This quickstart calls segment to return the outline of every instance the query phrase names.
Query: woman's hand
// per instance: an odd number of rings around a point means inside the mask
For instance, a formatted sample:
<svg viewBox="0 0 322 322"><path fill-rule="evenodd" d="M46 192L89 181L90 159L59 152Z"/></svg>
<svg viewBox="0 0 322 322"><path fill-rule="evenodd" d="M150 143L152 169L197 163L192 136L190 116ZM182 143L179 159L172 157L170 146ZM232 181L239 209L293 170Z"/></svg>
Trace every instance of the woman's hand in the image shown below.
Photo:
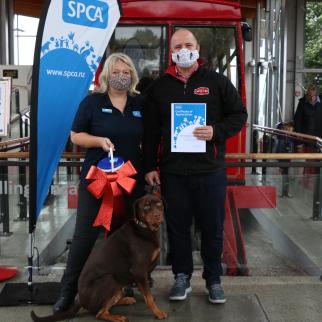
<svg viewBox="0 0 322 322"><path fill-rule="evenodd" d="M70 137L72 142L73 143L80 146L87 148L99 147L108 152L111 147L114 151L115 150L114 145L109 138L96 136L89 134L85 132L80 132L78 133L71 131Z"/></svg>
<svg viewBox="0 0 322 322"><path fill-rule="evenodd" d="M210 141L213 137L214 133L213 128L212 126L199 126L194 129L193 133L196 138L200 140Z"/></svg>
<svg viewBox="0 0 322 322"><path fill-rule="evenodd" d="M111 148L114 151L115 150L114 145L109 138L103 137L99 137L100 143L101 148L105 151L108 152Z"/></svg>

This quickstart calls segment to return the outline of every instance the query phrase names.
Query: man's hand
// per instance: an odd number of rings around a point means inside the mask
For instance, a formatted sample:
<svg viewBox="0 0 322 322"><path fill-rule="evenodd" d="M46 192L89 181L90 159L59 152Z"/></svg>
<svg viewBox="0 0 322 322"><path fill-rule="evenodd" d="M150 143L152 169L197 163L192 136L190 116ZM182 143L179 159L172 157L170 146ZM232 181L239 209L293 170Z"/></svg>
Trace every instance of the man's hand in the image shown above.
<svg viewBox="0 0 322 322"><path fill-rule="evenodd" d="M198 139L201 140L210 141L213 137L214 133L213 128L212 126L199 126L201 127L196 127L193 132L194 136Z"/></svg>
<svg viewBox="0 0 322 322"><path fill-rule="evenodd" d="M152 186L155 185L160 185L160 180L159 175L157 171L150 171L152 172L148 172L145 176L145 179L148 184Z"/></svg>

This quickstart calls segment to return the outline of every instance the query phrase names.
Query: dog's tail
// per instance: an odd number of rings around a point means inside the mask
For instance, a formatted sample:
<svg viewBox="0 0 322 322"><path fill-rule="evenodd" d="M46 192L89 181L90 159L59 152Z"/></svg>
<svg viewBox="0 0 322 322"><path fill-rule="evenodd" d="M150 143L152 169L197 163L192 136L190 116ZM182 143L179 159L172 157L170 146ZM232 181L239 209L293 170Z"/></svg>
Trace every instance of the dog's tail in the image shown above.
<svg viewBox="0 0 322 322"><path fill-rule="evenodd" d="M31 317L34 322L52 322L65 320L74 318L77 314L81 307L81 306L77 300L76 300L72 307L69 310L51 315L46 316L42 317L37 316L34 311L31 311Z"/></svg>

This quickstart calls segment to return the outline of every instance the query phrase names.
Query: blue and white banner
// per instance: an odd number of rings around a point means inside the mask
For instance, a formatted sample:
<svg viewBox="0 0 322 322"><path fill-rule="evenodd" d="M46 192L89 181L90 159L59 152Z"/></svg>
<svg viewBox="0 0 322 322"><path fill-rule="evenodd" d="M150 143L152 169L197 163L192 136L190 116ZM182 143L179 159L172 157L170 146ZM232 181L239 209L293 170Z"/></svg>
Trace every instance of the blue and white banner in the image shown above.
<svg viewBox="0 0 322 322"><path fill-rule="evenodd" d="M79 104L88 91L98 66L121 14L120 3L116 0L54 0L46 2L44 12L40 21L38 30L33 70L32 102L31 109L31 147L30 160L31 164L30 175L30 216L36 216L31 224L33 228L39 215L55 171L68 138L73 120Z"/></svg>

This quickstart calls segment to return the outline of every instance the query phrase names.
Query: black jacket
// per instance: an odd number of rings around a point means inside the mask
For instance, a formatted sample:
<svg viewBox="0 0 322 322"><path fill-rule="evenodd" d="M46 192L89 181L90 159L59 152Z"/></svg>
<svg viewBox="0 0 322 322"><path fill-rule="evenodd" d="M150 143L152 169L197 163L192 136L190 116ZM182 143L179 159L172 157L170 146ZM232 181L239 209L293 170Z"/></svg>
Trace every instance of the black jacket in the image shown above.
<svg viewBox="0 0 322 322"><path fill-rule="evenodd" d="M230 81L226 77L215 72L200 67L189 79L186 85L175 76L174 67L170 66L166 74L157 79L148 91L143 110L143 119L144 129L143 144L144 166L145 173L150 172L160 166L161 172L165 172L175 174L193 174L213 172L220 168L224 168L224 163L225 145L226 139L236 134L240 131L247 119L247 112L237 91ZM171 103L207 103L207 115L206 124L214 127L214 137L212 141L206 141L206 153L171 153ZM205 92L196 90L201 88L210 92L205 95L199 95L196 93ZM158 153L158 147L162 136L159 154ZM158 154L161 160L157 160Z"/></svg>
<svg viewBox="0 0 322 322"><path fill-rule="evenodd" d="M308 101L306 97L302 97L299 101L296 112L294 116L294 128L295 132L317 136L322 138L322 107L321 103L322 99L322 96L319 96L321 102L317 102L314 106Z"/></svg>

